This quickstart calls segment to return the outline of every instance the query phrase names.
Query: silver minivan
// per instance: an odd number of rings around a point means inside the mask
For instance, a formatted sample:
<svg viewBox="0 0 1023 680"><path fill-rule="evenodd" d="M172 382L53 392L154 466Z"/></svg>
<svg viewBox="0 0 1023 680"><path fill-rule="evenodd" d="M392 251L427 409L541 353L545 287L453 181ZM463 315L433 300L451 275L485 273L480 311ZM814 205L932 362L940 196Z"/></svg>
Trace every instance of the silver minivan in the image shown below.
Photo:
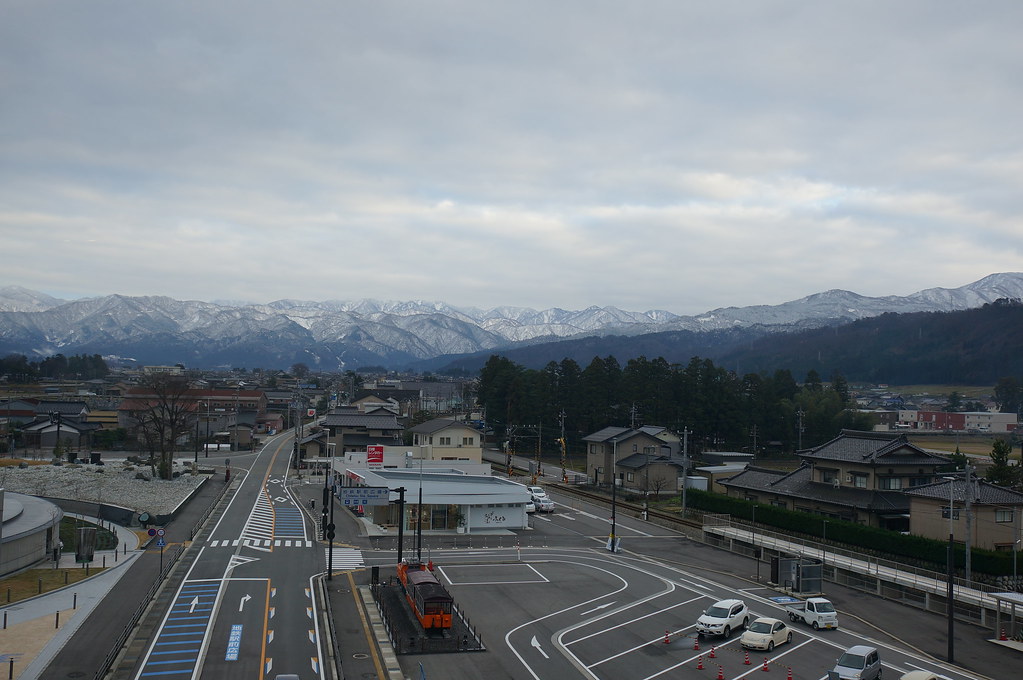
<svg viewBox="0 0 1023 680"><path fill-rule="evenodd" d="M857 645L847 649L837 661L835 666L828 674L829 680L880 680L882 673L881 663L878 650L873 647L862 645Z"/></svg>

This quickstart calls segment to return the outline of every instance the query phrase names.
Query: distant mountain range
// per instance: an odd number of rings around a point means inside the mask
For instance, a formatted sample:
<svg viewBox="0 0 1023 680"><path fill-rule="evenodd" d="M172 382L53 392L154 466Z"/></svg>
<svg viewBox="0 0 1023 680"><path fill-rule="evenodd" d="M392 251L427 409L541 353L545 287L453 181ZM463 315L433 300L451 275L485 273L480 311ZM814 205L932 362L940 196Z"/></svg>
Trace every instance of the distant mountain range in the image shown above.
<svg viewBox="0 0 1023 680"><path fill-rule="evenodd" d="M623 363L633 356L710 355L739 347L765 335L836 326L887 313L942 312L973 309L1003 298L1023 299L1023 273L1001 273L955 289L932 288L906 296L867 297L843 290L830 290L778 305L720 308L695 316L682 316L659 310L632 312L606 306L575 310L499 307L487 310L457 307L438 302L322 301L281 300L267 304L218 303L117 295L68 301L19 287L0 287L0 354L23 354L34 360L56 354L100 354L145 364L181 364L202 369L220 366L285 368L301 361L314 370L337 371L368 366L435 371L448 365L473 370L492 352L529 358L526 365L578 355L586 359L611 353Z"/></svg>

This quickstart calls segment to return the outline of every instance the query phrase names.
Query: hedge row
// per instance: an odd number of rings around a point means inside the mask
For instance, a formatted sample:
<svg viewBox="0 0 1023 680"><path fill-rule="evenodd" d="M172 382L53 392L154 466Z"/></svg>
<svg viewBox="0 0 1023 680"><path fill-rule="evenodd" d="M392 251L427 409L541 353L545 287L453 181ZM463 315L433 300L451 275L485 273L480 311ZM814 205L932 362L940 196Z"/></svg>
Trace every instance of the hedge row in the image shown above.
<svg viewBox="0 0 1023 680"><path fill-rule="evenodd" d="M735 518L754 521L759 525L765 525L787 532L822 538L854 548L861 548L867 553L896 560L907 558L913 563L938 572L945 572L947 567L947 542L863 525L725 496L720 494L691 489L687 493L687 506L710 513L728 514ZM973 549L971 567L974 572L994 576L1012 575L1012 553ZM954 548L956 565L964 565L965 547L958 544Z"/></svg>

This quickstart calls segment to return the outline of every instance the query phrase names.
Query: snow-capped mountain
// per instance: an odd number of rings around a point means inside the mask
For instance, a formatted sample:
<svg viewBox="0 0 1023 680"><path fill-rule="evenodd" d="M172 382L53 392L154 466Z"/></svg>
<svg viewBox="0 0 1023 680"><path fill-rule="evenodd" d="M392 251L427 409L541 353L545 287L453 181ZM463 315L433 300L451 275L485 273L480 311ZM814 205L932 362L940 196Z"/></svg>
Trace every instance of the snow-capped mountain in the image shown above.
<svg viewBox="0 0 1023 680"><path fill-rule="evenodd" d="M830 290L778 305L718 308L696 316L679 316L660 310L633 312L610 307L592 307L582 310L501 307L485 310L424 301L314 301L280 300L267 304L232 304L117 295L68 302L19 287L0 288L0 353L20 353L35 359L59 353L117 355L148 363L180 363L195 367L223 365L286 368L299 361L326 371L370 365L397 367L433 357L497 350L517 344L596 335L635 335L672 330L705 331L756 329L760 332L783 332L844 323L888 312L953 311L978 307L1000 298L1023 298L1023 273L1001 273L955 289L932 288L906 296L867 297L843 290Z"/></svg>

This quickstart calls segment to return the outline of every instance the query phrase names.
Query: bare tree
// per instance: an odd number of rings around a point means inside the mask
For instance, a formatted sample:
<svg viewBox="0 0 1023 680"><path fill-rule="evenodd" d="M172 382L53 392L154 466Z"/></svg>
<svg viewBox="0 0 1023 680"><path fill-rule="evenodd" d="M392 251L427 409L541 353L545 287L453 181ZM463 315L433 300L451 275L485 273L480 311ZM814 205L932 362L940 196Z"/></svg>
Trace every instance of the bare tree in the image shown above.
<svg viewBox="0 0 1023 680"><path fill-rule="evenodd" d="M651 479L649 484L650 488L658 499L663 489L668 487L670 480L660 475L658 475Z"/></svg>
<svg viewBox="0 0 1023 680"><path fill-rule="evenodd" d="M195 401L190 396L188 382L179 377L165 374L155 374L147 377L132 395L132 406L130 410L138 425L141 434L151 453L158 458L156 473L163 479L170 479L172 475L172 466L175 444L182 434L188 431L189 417L195 407Z"/></svg>

